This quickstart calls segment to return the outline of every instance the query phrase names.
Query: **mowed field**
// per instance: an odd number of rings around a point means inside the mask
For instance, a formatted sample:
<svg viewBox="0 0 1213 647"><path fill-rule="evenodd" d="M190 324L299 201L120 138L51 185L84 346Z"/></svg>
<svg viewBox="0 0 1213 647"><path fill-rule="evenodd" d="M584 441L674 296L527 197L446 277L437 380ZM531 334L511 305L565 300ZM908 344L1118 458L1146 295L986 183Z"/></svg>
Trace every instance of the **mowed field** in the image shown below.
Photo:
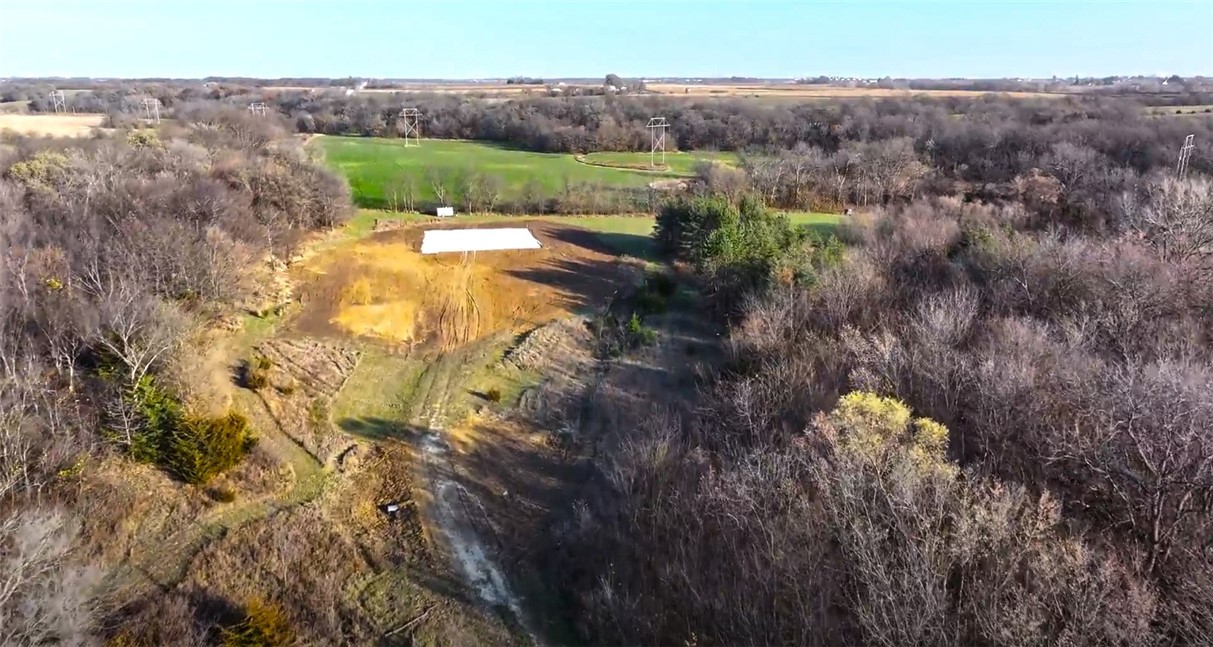
<svg viewBox="0 0 1213 647"><path fill-rule="evenodd" d="M442 176L449 189L454 189L460 175L474 172L497 177L502 181L502 199L518 199L532 190L542 198L557 195L567 182L597 184L607 188L644 188L652 182L674 175L666 173L596 166L579 162L573 155L540 153L518 150L487 142L444 140L423 140L420 146L405 146L403 140L322 136L313 139L311 145L320 147L327 163L347 176L356 204L366 207L385 207L390 203L392 195L402 193L406 184L412 183L415 204L435 201L437 197L430 180L436 174Z"/></svg>
<svg viewBox="0 0 1213 647"><path fill-rule="evenodd" d="M708 162L734 166L739 162L739 156L732 152L700 151L682 152L666 152L664 166L662 166L662 157L660 153L655 156L658 169L677 175L692 176L698 164ZM593 152L580 157L589 164L636 169L650 169L653 158L649 152Z"/></svg>
<svg viewBox="0 0 1213 647"><path fill-rule="evenodd" d="M80 137L90 135L103 124L104 115L46 114L10 114L0 113L0 132L9 131L24 135L66 137Z"/></svg>

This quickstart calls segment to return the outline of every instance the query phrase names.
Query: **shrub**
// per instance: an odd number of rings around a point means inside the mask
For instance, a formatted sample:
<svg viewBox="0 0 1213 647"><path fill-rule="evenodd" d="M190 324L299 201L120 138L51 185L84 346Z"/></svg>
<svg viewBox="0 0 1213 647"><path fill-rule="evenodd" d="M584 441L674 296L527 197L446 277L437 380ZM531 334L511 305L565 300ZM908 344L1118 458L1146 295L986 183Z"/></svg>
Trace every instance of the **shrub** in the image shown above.
<svg viewBox="0 0 1213 647"><path fill-rule="evenodd" d="M235 489L229 486L221 486L211 490L210 495L215 501L223 503L229 503L235 501L236 497L236 493Z"/></svg>
<svg viewBox="0 0 1213 647"><path fill-rule="evenodd" d="M628 323L626 328L629 341L633 347L652 345L656 340L657 334L655 330L644 325L640 317L637 313L633 313Z"/></svg>
<svg viewBox="0 0 1213 647"><path fill-rule="evenodd" d="M492 402L497 403L501 402L503 396L501 391L497 388L491 388L485 394L487 399Z"/></svg>
<svg viewBox="0 0 1213 647"><path fill-rule="evenodd" d="M186 418L166 443L163 457L166 466L185 482L203 486L215 476L239 463L256 442L250 433L247 419L235 412L230 412L224 416L216 418Z"/></svg>
<svg viewBox="0 0 1213 647"><path fill-rule="evenodd" d="M277 605L253 599L244 606L244 619L238 624L222 630L222 646L227 647L283 647L296 644L296 637L282 609Z"/></svg>

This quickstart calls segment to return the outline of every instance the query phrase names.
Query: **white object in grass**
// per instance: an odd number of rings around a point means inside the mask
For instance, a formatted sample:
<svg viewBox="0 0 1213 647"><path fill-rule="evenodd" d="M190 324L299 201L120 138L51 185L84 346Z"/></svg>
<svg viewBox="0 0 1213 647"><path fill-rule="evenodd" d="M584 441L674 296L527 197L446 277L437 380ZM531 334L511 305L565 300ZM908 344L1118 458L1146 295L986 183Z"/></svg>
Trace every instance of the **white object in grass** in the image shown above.
<svg viewBox="0 0 1213 647"><path fill-rule="evenodd" d="M527 228L497 228L495 229L446 229L425 231L421 247L421 254L431 254L457 252L540 249L542 245Z"/></svg>

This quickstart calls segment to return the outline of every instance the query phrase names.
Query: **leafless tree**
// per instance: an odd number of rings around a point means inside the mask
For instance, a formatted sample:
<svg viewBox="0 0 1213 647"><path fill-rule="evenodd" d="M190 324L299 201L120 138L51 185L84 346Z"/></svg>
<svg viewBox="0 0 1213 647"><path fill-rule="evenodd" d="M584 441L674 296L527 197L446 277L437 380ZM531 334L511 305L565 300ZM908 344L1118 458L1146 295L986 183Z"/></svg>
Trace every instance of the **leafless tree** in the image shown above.
<svg viewBox="0 0 1213 647"><path fill-rule="evenodd" d="M1182 179L1165 177L1146 184L1140 195L1126 194L1123 200L1124 215L1130 226L1156 247L1165 259L1179 262L1213 253L1213 182L1201 177Z"/></svg>
<svg viewBox="0 0 1213 647"><path fill-rule="evenodd" d="M52 510L28 510L0 521L0 643L25 645L50 644L84 645L90 643L96 606L88 591L96 584L97 573L92 569L73 566L69 553L73 544L75 531L64 512Z"/></svg>

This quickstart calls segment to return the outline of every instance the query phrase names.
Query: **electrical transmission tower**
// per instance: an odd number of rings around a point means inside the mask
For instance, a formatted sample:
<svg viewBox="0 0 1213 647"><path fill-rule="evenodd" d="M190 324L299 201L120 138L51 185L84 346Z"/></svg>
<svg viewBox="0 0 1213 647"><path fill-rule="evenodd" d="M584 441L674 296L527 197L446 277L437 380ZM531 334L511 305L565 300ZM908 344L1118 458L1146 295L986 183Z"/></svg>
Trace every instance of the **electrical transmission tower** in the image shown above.
<svg viewBox="0 0 1213 647"><path fill-rule="evenodd" d="M254 102L249 104L248 109L251 114L258 116L265 116L267 113L267 105L263 102Z"/></svg>
<svg viewBox="0 0 1213 647"><path fill-rule="evenodd" d="M66 113L66 100L65 93L61 90L50 92L50 98L52 102L53 108L56 113Z"/></svg>
<svg viewBox="0 0 1213 647"><path fill-rule="evenodd" d="M156 98L142 98L142 105L145 111L145 120L149 123L160 124L160 101Z"/></svg>
<svg viewBox="0 0 1213 647"><path fill-rule="evenodd" d="M417 108L404 108L399 114L403 124L404 130L403 135L405 147L412 145L420 146L420 135L419 126L422 113ZM410 145L410 139L414 142Z"/></svg>
<svg viewBox="0 0 1213 647"><path fill-rule="evenodd" d="M1194 134L1189 134L1185 139L1183 145L1180 150L1177 166L1177 176L1181 178L1186 175L1192 152L1195 147L1194 142Z"/></svg>
<svg viewBox="0 0 1213 647"><path fill-rule="evenodd" d="M646 126L650 133L651 152L651 167L657 168L656 157L658 150L661 154L661 165L665 166L666 161L665 157L666 149L666 132L670 126L665 117L652 117Z"/></svg>

